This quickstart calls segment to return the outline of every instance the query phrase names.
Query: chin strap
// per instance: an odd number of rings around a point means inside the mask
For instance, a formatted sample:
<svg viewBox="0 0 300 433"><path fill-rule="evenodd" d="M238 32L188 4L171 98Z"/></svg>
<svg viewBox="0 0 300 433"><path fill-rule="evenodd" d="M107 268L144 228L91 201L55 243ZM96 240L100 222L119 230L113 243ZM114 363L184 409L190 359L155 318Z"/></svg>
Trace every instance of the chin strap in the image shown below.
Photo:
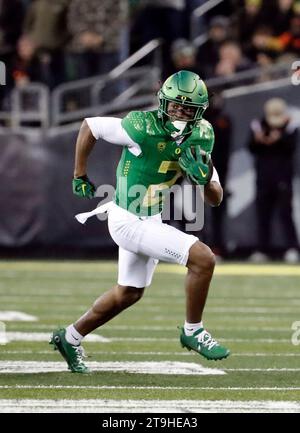
<svg viewBox="0 0 300 433"><path fill-rule="evenodd" d="M189 124L191 123L190 122L182 121L175 121L171 122L170 120L167 120L164 125L164 127L170 134L172 138L176 140L177 138L186 136L187 135L191 132L193 126Z"/></svg>
<svg viewBox="0 0 300 433"><path fill-rule="evenodd" d="M170 123L175 127L176 131L172 132L171 134L172 138L176 138L175 139L183 135L183 133L186 127L187 123L186 121L174 121Z"/></svg>

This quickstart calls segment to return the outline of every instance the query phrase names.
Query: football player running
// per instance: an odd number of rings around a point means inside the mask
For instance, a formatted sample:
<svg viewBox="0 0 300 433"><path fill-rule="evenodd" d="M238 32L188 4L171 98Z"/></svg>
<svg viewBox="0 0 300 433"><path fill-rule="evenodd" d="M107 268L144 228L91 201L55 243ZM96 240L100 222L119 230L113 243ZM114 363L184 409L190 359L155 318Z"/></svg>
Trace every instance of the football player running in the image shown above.
<svg viewBox="0 0 300 433"><path fill-rule="evenodd" d="M208 93L204 83L199 76L189 71L180 71L167 78L158 93L159 105L158 110L150 111L132 111L124 118L100 117L86 118L83 122L77 137L73 186L73 192L78 196L92 198L95 193L95 187L87 175L87 161L97 139L101 138L108 142L124 146L117 170L117 186L115 196L108 211L108 226L111 237L119 247L118 276L117 284L99 297L88 311L73 324L54 331L50 341L65 359L71 372L85 373L89 370L84 363L81 342L84 337L135 303L142 297L145 287L150 286L156 265L160 261L180 264L187 267L185 282L186 304L186 316L184 325L180 330L180 341L182 346L195 351L209 360L219 360L227 357L230 352L216 341L204 327L202 320L202 316L215 264L215 259L211 249L196 237L185 233L162 222L161 217L163 202L163 193L173 185L180 176L188 176L194 184L204 185L204 200L212 206L218 206L222 202L223 192L216 169L213 167L210 156L214 143L213 127L202 116L208 105ZM142 187L145 194L135 195L130 193L130 189L135 186Z"/></svg>

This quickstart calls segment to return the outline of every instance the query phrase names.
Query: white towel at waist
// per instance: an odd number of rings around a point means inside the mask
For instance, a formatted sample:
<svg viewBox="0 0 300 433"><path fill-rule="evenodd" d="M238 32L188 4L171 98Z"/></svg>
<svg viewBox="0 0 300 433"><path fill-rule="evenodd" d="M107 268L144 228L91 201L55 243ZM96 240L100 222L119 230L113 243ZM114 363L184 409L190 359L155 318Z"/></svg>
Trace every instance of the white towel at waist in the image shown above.
<svg viewBox="0 0 300 433"><path fill-rule="evenodd" d="M76 215L75 214L75 219L82 224L84 224L87 220L89 218L95 215L96 215L107 212L110 208L113 202L111 201L99 206L93 210L89 212L80 213Z"/></svg>

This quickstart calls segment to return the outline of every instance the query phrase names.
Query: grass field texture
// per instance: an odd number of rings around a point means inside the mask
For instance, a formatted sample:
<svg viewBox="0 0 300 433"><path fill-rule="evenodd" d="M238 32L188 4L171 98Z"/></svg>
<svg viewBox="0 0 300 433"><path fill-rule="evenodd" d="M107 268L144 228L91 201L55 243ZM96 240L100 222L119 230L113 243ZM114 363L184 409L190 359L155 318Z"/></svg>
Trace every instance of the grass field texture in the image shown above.
<svg viewBox="0 0 300 433"><path fill-rule="evenodd" d="M54 328L72 323L87 309L98 296L116 282L117 262L51 261L0 261L0 320L5 324L8 343L0 345L0 412L29 411L136 411L204 412L209 411L277 411L300 412L300 346L292 328L294 322L300 321L300 268L295 266L275 265L217 264L204 315L204 324L213 336L230 349L232 353L229 359L217 362L209 361L180 347L177 326L183 324L185 312L184 289L183 290L185 268L174 265L161 264L157 268L153 282L141 301L93 333L100 340L83 342L88 357L85 362L92 367L92 374L82 375L70 373L58 352L54 352L47 340ZM8 311L21 312L33 316L32 320L2 320L1 314Z"/></svg>

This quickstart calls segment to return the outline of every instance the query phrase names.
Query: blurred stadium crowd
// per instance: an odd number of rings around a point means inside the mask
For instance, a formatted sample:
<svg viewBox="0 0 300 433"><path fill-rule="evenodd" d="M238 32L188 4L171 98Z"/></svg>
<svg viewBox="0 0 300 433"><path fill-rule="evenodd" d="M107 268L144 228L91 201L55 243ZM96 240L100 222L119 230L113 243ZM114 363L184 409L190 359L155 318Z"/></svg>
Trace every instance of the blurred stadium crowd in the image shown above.
<svg viewBox="0 0 300 433"><path fill-rule="evenodd" d="M191 35L191 16L193 11L206 0L100 0L8 0L1 0L0 5L0 56L7 68L7 85L1 89L1 108L5 108L7 96L13 87L32 81L45 83L50 89L61 83L106 73L135 51L153 38L162 38L164 42L164 67L162 79L177 70L188 69L197 72L205 79L213 77L222 77L253 68L297 59L300 53L300 0L229 0L222 2L210 12L196 22L195 34ZM194 43L195 37L206 33L206 41L199 45Z"/></svg>

